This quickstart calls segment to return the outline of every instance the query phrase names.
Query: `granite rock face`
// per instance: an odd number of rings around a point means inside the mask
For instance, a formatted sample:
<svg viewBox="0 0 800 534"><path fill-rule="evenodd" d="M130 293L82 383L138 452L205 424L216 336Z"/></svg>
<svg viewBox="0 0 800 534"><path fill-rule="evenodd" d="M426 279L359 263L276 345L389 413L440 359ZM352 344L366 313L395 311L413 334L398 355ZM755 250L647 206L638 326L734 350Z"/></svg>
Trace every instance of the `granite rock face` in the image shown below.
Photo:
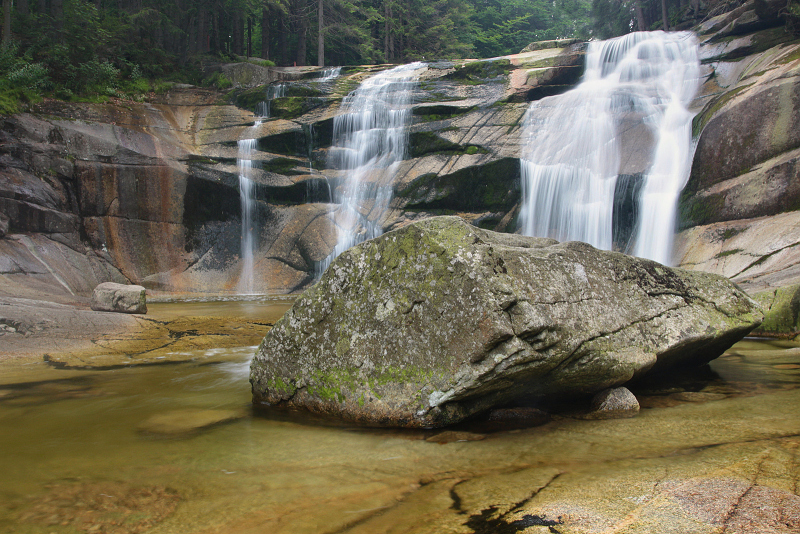
<svg viewBox="0 0 800 534"><path fill-rule="evenodd" d="M647 372L679 364L701 364L714 358L760 323L762 316L756 303L727 280L715 275L668 268L654 262L597 250L585 244L498 233L473 227L457 217L433 217L353 247L338 258L317 284L306 291L263 340L250 367L254 402L303 408L372 425L419 427L448 425L521 396L585 396L624 383Z"/></svg>
<svg viewBox="0 0 800 534"><path fill-rule="evenodd" d="M705 82L694 105L698 112L693 124L697 145L690 178L681 196L679 228L681 232L676 241L675 261L682 267L726 275L751 294L800 283L800 226L797 222L800 193L797 177L800 170L800 134L795 126L800 117L800 46L793 35L784 29L785 3L760 0L747 2L735 10L707 21L698 27L701 40L699 55L703 65Z"/></svg>
<svg viewBox="0 0 800 534"><path fill-rule="evenodd" d="M105 282L97 286L93 291L91 307L95 311L143 314L147 314L146 297L146 288L136 285L127 285L110 282Z"/></svg>

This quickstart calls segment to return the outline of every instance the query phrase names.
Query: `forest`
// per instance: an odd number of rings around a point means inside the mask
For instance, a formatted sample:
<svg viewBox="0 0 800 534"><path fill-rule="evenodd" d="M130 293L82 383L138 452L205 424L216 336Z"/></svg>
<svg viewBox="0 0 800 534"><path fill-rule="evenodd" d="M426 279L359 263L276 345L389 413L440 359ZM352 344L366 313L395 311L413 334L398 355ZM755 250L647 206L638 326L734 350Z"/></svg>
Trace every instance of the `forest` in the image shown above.
<svg viewBox="0 0 800 534"><path fill-rule="evenodd" d="M161 0L3 0L2 50L0 54L0 112L13 111L19 103L46 95L65 100L109 97L146 93L165 81L210 85L225 89L226 80L203 77L203 66L211 62L246 61L283 66L401 63L425 59L486 58L516 53L532 41L562 38L606 38L637 30L666 28L672 30L721 4L730 9L730 2L690 0Z"/></svg>

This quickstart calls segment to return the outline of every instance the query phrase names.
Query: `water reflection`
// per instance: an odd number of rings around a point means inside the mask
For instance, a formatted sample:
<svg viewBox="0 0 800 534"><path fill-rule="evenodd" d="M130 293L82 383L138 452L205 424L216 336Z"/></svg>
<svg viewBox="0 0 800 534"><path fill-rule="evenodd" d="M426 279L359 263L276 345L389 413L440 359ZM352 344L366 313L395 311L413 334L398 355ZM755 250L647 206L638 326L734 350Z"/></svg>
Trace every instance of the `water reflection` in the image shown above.
<svg viewBox="0 0 800 534"><path fill-rule="evenodd" d="M800 348L796 344L744 341L709 366L711 373L639 394L664 400L631 420L581 421L557 417L545 426L488 434L480 441L437 443L425 441L434 432L366 429L333 423L321 424L301 414L283 412L253 416L247 375L254 347L197 351L192 362L166 366L78 372L70 371L66 379L38 380L44 365L32 367L14 383L0 386L0 531L25 533L112 532L118 533L259 532L471 532L480 521L501 521L505 503L538 495L524 509L531 517L566 509L556 495L568 494L576 502L611 491L619 491L620 518L648 500L632 492L642 485L656 487L654 473L699 476L728 464L730 454L759 458L767 451L776 459L792 444L775 438L800 434L798 379ZM623 472L639 481L617 489L607 481ZM699 402L677 400L680 393L717 394ZM552 484L552 493L534 491L533 483ZM171 434L152 424L188 427ZM726 469L750 469L742 459ZM771 480L781 480L780 470L772 465ZM618 513L605 510L606 518L613 525Z"/></svg>

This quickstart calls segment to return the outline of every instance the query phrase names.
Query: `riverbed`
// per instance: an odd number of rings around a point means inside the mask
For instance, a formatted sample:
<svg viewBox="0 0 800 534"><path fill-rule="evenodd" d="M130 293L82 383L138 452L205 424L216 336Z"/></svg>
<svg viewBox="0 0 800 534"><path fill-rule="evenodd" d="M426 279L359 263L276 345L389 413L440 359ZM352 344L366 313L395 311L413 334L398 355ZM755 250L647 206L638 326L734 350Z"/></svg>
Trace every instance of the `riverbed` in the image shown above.
<svg viewBox="0 0 800 534"><path fill-rule="evenodd" d="M0 531L19 533L218 533L561 532L800 532L800 499L797 494L800 417L800 343L746 339L695 376L643 386L635 391L644 409L633 419L589 421L556 414L546 425L505 431L464 434L454 440L428 441L439 432L358 428L341 422L323 421L301 414L252 409L248 379L249 361L257 347L204 348L185 355L183 363L92 369L58 369L44 362L5 363L0 382ZM279 317L291 303L285 299L223 302L200 300L150 304L153 316L201 315Z"/></svg>

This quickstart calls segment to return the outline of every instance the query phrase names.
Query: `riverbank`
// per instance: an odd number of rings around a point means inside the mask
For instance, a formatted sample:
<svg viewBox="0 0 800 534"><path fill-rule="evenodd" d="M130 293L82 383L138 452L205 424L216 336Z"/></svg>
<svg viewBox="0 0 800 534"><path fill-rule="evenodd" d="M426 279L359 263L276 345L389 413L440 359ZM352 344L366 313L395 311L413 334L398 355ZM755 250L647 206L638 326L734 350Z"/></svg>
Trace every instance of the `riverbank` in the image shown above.
<svg viewBox="0 0 800 534"><path fill-rule="evenodd" d="M4 381L9 368L17 370L14 382L0 384L0 488L0 531L36 534L103 531L121 534L256 533L460 533L506 532L580 534L603 532L791 533L800 528L800 499L796 494L799 421L798 349L783 342L761 343L745 341L711 364L710 371L667 386L636 390L644 409L633 419L588 421L559 416L540 427L488 432L461 442L436 439L436 430L411 431L364 429L282 411L251 412L248 382L251 348L193 351L185 364L107 369L56 369L40 360L26 366L2 365ZM241 316L238 303L155 303L166 315L215 307L218 315ZM217 415L219 422L185 430L185 421ZM165 430L164 420L176 425Z"/></svg>
<svg viewBox="0 0 800 534"><path fill-rule="evenodd" d="M34 298L0 296L0 341L4 345L0 357L0 366L10 361L25 362L46 361L53 367L65 369L110 369L135 365L153 365L182 362L192 358L190 351L257 345L274 323L291 304L295 297L219 297L161 294L148 302L148 315L138 315L91 311L89 298L39 294ZM234 304L221 313L213 303L227 299Z"/></svg>

